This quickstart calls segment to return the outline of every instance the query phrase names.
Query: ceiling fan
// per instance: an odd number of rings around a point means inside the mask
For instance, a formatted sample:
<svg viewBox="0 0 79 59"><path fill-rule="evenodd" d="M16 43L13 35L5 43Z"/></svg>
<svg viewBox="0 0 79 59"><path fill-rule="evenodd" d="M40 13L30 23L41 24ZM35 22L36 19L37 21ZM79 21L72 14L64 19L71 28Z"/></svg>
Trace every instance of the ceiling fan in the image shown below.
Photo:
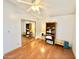
<svg viewBox="0 0 79 59"><path fill-rule="evenodd" d="M18 0L18 2L32 6L26 11L34 10L32 11L38 11L36 12L40 13L40 9L43 8L44 8L44 4L43 4L42 0L32 0L32 2L31 3L26 1L20 0Z"/></svg>

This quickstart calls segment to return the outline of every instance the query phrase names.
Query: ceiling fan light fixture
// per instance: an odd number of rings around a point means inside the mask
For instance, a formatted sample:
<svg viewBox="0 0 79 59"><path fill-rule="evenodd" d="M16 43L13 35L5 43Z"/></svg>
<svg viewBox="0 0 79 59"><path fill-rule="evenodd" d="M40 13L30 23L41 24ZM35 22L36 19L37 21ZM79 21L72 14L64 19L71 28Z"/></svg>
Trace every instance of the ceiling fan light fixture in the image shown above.
<svg viewBox="0 0 79 59"><path fill-rule="evenodd" d="M31 7L33 11L36 11L36 7L34 6Z"/></svg>
<svg viewBox="0 0 79 59"><path fill-rule="evenodd" d="M33 11L39 11L39 6L33 6L31 7Z"/></svg>
<svg viewBox="0 0 79 59"><path fill-rule="evenodd" d="M24 3L25 4L32 5L32 3L26 2L22 0L16 0L20 3Z"/></svg>
<svg viewBox="0 0 79 59"><path fill-rule="evenodd" d="M32 3L28 2L27 2L24 0L16 0L20 3L23 3L31 6L27 11L31 10L32 9L34 11L38 11L36 12L40 13L40 8L44 8L43 7L41 0L32 0Z"/></svg>

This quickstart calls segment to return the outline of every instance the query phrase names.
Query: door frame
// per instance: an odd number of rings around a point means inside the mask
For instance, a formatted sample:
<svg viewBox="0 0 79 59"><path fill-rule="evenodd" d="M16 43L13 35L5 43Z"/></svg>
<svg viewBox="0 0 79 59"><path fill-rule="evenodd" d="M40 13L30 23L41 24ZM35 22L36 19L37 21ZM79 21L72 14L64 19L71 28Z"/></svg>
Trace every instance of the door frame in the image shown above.
<svg viewBox="0 0 79 59"><path fill-rule="evenodd" d="M36 36L36 21L31 20L21 19L21 21L25 21L34 22L35 24L35 38Z"/></svg>

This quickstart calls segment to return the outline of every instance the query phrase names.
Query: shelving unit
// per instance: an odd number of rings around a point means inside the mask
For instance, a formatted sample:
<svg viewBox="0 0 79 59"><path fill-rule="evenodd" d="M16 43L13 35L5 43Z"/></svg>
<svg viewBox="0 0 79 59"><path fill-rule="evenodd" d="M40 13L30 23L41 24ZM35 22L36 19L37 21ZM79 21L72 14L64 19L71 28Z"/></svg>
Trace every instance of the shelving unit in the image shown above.
<svg viewBox="0 0 79 59"><path fill-rule="evenodd" d="M27 24L26 25L26 37L31 37L32 36L31 33L31 29L32 25L33 24L29 23Z"/></svg>
<svg viewBox="0 0 79 59"><path fill-rule="evenodd" d="M46 37L48 36L52 38L50 39L51 38L46 38L46 42L47 41L52 41L53 43L51 44L54 44L55 39L56 35L56 23L54 22L52 23L46 23Z"/></svg>

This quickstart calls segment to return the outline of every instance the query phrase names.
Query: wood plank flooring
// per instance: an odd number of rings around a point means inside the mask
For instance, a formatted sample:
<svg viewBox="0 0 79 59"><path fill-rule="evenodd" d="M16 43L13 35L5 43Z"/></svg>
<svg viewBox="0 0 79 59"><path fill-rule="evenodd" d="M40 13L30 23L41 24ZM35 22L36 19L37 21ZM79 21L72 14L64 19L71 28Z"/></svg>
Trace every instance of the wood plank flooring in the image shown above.
<svg viewBox="0 0 79 59"><path fill-rule="evenodd" d="M71 49L64 49L63 47L56 45L52 46L54 45L50 45L48 44L44 41L40 39L37 39L37 40L33 38L30 38L28 39L24 37L22 39L22 47L19 48L5 55L4 54L4 59L75 59L75 58Z"/></svg>

